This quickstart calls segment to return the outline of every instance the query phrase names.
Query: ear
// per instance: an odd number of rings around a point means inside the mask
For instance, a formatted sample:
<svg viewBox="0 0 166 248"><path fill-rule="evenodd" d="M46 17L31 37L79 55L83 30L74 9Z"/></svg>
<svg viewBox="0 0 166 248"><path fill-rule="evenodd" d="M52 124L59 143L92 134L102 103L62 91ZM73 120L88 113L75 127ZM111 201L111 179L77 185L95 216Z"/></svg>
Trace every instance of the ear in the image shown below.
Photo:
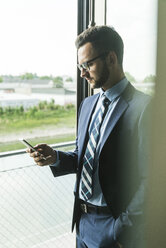
<svg viewBox="0 0 166 248"><path fill-rule="evenodd" d="M108 55L108 58L110 65L116 65L118 62L117 56L115 52L114 51L110 51Z"/></svg>

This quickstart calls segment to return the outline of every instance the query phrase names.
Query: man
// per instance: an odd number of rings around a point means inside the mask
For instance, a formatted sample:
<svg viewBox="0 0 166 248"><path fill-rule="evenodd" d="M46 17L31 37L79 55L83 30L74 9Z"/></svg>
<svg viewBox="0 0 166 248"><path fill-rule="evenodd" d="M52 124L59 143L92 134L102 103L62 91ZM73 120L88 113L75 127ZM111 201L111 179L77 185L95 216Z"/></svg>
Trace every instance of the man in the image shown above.
<svg viewBox="0 0 166 248"><path fill-rule="evenodd" d="M142 247L143 231L144 222L143 213L143 207L147 173L147 146L147 136L145 128L146 122L146 114L150 100L150 97L136 90L127 80L123 71L122 63L123 61L123 42L120 36L113 28L106 26L96 26L88 29L79 35L76 41L76 45L78 53L78 66L81 72L81 77L86 79L93 89L100 88L100 93L94 95L85 99L80 106L78 121L78 126L76 144L76 148L74 152L69 152L55 151L46 144L41 144L36 146L39 152L46 156L46 161L38 152L28 151L35 161L40 166L49 165L55 177L71 173L77 173L77 177L75 189L75 199L72 229L76 223L77 239L77 248L111 248L120 247L129 248Z"/></svg>

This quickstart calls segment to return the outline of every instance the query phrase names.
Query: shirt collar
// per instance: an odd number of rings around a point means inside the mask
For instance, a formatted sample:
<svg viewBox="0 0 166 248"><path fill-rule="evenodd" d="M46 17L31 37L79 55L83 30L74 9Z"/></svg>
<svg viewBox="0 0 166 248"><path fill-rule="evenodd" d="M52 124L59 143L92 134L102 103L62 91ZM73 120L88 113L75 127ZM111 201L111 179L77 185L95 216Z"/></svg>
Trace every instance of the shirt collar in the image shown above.
<svg viewBox="0 0 166 248"><path fill-rule="evenodd" d="M120 96L126 87L128 83L128 80L125 78L124 77L121 81L116 84L111 88L105 91L103 91L102 87L100 90L100 98L103 94L111 101L115 100L115 99Z"/></svg>

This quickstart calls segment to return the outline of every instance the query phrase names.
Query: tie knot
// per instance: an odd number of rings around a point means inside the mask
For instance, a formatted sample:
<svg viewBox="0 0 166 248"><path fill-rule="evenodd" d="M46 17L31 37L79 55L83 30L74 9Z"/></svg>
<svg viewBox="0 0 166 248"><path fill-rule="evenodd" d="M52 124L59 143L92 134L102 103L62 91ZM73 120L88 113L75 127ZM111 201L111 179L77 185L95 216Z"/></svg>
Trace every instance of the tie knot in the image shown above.
<svg viewBox="0 0 166 248"><path fill-rule="evenodd" d="M109 103L110 105L110 101L104 94L102 97L102 105L103 103L104 107L108 107Z"/></svg>

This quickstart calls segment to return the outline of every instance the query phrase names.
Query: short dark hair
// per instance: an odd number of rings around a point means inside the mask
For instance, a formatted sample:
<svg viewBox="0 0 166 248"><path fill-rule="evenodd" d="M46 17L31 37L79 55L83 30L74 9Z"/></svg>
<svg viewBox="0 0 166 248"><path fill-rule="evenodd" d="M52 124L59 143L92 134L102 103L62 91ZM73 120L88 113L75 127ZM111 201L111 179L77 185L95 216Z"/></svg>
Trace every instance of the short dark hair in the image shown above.
<svg viewBox="0 0 166 248"><path fill-rule="evenodd" d="M76 48L78 49L82 46L88 42L92 43L92 46L100 53L112 51L114 51L117 56L118 62L121 66L122 65L123 59L123 54L124 46L123 41L119 34L116 32L114 28L109 26L104 25L102 26L94 26L87 29L80 34L78 36L75 42Z"/></svg>

